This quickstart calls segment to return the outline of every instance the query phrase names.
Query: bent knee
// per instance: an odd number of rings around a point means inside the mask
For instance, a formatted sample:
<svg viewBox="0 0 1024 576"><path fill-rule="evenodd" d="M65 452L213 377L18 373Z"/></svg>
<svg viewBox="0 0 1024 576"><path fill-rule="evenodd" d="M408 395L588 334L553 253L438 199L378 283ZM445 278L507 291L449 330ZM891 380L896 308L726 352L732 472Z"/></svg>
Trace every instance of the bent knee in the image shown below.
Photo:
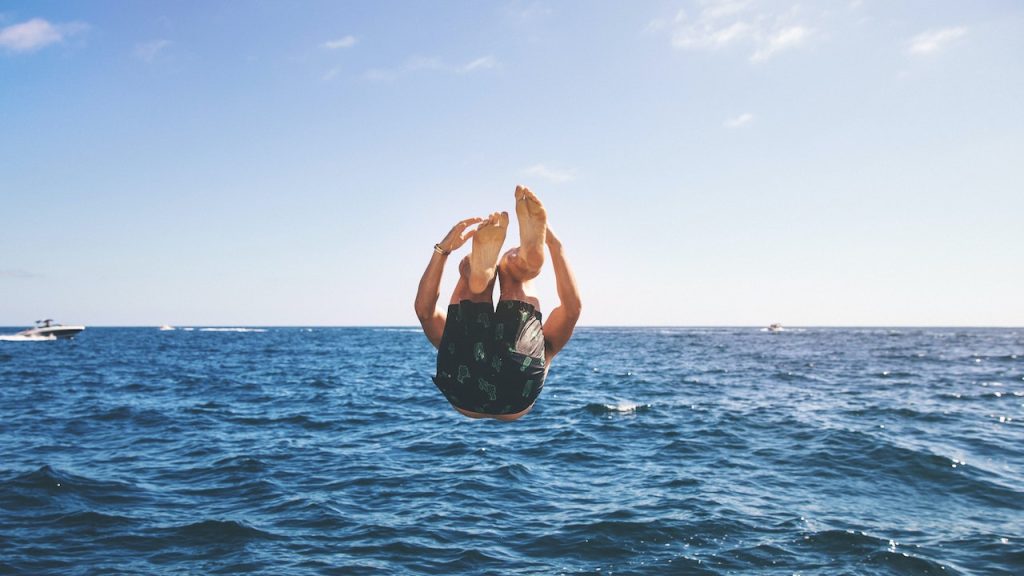
<svg viewBox="0 0 1024 576"><path fill-rule="evenodd" d="M542 261L540 264L527 262L523 256L518 253L518 249L513 249L506 253L499 262L499 271L502 275L519 282L523 283L539 276L542 266Z"/></svg>

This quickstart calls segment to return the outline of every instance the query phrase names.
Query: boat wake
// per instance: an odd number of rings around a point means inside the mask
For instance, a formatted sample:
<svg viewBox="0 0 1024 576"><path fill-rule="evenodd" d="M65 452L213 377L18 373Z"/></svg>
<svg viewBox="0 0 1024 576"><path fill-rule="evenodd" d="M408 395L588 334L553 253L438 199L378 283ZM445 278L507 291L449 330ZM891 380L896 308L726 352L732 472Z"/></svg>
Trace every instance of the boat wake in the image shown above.
<svg viewBox="0 0 1024 576"><path fill-rule="evenodd" d="M52 341L57 340L56 336L50 335L37 336L35 335L9 334L7 335L0 335L0 341L17 342L29 342Z"/></svg>

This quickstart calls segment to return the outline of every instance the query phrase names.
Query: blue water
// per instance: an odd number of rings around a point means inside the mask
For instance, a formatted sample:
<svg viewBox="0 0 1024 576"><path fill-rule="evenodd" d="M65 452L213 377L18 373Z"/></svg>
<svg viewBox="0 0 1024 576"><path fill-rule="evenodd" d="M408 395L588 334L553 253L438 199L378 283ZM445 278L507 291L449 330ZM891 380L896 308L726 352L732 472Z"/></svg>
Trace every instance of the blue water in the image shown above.
<svg viewBox="0 0 1024 576"><path fill-rule="evenodd" d="M0 573L47 574L846 574L1024 574L1024 330L950 329L816 329L770 334L753 329L581 329L555 362L538 405L525 419L512 423L468 420L448 408L432 384L433 350L417 329L269 329L264 332L212 332L90 328L73 342L0 342Z"/></svg>

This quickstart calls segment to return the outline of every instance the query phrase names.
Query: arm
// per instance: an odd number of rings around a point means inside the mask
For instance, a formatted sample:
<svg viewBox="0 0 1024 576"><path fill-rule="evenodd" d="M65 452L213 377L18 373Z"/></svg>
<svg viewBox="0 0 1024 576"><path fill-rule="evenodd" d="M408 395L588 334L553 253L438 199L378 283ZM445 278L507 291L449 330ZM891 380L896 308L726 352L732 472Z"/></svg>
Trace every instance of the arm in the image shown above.
<svg viewBox="0 0 1024 576"><path fill-rule="evenodd" d="M429 341L437 348L440 343L446 318L445 312L437 307L437 303L440 293L440 282L448 255L434 251L420 281L414 305L416 313L422 328ZM475 229L466 231L469 226L481 222L483 218L469 218L456 224L447 235L439 244L440 248L448 253L459 248L475 233Z"/></svg>
<svg viewBox="0 0 1024 576"><path fill-rule="evenodd" d="M581 312L581 302L579 293L573 273L564 255L561 243L548 227L546 234L546 241L554 270L558 295L560 303L549 315L543 326L543 331L545 338L545 353L548 363L564 347L571 337Z"/></svg>

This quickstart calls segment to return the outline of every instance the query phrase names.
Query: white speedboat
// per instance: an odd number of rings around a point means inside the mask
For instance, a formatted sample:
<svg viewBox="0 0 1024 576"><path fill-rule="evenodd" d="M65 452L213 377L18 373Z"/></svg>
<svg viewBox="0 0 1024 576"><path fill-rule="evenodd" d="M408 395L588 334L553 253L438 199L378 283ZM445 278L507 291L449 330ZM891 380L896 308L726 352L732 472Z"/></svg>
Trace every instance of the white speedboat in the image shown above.
<svg viewBox="0 0 1024 576"><path fill-rule="evenodd" d="M67 326L56 323L51 319L36 321L35 327L17 333L17 336L21 336L27 339L71 339L84 330L86 326L76 325L69 325Z"/></svg>
<svg viewBox="0 0 1024 576"><path fill-rule="evenodd" d="M768 332L772 332L774 333L781 332L785 330L781 324L779 323L772 323L767 329Z"/></svg>

